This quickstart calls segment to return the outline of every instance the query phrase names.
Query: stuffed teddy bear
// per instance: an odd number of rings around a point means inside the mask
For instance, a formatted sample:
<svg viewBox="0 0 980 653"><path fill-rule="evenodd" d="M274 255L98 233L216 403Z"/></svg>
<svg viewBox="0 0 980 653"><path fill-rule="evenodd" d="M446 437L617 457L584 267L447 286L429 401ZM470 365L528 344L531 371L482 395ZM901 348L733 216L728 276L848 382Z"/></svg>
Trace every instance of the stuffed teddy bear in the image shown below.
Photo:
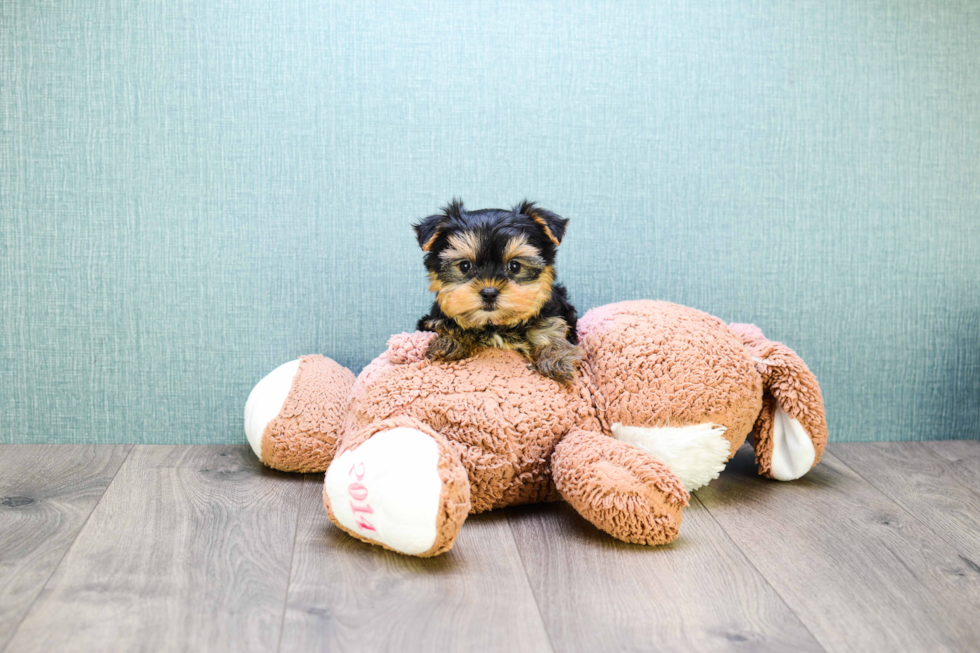
<svg viewBox="0 0 980 653"><path fill-rule="evenodd" d="M798 479L819 461L828 435L818 382L800 358L785 345L767 340L754 325L729 324L700 311L665 302L629 301L593 308L577 322L583 358L575 383L563 386L534 372L518 353L490 348L460 362L432 363L424 355L432 333L416 332L392 337L385 352L357 375L326 357L307 356L277 368L254 387L245 406L245 432L256 455L269 467L292 472L326 472L322 499L331 522L354 537L407 555L434 556L450 549L467 515L510 505L563 499L594 526L623 541L654 545L674 541L691 491L715 478L751 432L759 474L778 480Z"/></svg>

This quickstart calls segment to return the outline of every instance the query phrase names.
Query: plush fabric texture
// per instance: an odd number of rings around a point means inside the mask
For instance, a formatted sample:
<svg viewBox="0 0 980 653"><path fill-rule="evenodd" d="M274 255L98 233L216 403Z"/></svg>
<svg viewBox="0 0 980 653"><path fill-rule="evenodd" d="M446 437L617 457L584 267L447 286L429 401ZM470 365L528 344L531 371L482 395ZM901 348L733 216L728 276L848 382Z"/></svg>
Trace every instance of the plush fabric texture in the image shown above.
<svg viewBox="0 0 980 653"><path fill-rule="evenodd" d="M761 409L762 379L740 339L719 319L701 311L665 302L629 301L599 307L589 311L578 321L579 340L588 354L584 372L593 391L598 418L605 432L610 433L614 423L637 427L684 426L711 422L727 428L723 435L730 443L730 458L746 439Z"/></svg>
<svg viewBox="0 0 980 653"><path fill-rule="evenodd" d="M637 446L667 465L689 492L697 489L718 477L730 458L730 442L723 437L725 427L707 422L702 424L674 427L647 427L627 426L614 422L612 429L613 436L618 440Z"/></svg>
<svg viewBox="0 0 980 653"><path fill-rule="evenodd" d="M790 350L745 327L729 328L725 323L702 312L662 302L632 301L595 308L580 319L583 366L573 386L562 386L532 371L518 353L490 348L459 362L431 363L423 354L434 333L403 333L389 339L388 349L367 366L354 382L314 359L305 359L280 422L294 423L304 383L322 384L327 377L317 369L337 375L348 393L335 392L329 421L337 430L327 439L297 437L287 456L269 457L270 466L282 460L294 468L325 470L333 451L321 442L338 443L337 454L355 449L380 432L406 426L426 433L438 443L441 488L437 541L424 555L435 555L451 548L466 514L512 505L563 498L595 526L624 541L661 545L676 538L689 495L670 465L692 469L685 455L704 455L694 438L706 430L723 445L718 460L723 464L743 441L754 423L771 426L762 412L764 396L779 396L807 428L814 428L814 446L821 449L826 438L823 408L815 379ZM640 447L611 437L610 423L636 428L702 426L686 430L672 429L669 464ZM772 454L771 437L757 439L760 459ZM281 440L301 430L282 431L269 427L267 437ZM324 502L330 519L339 525L325 491ZM350 533L361 540L372 541L366 533ZM305 405L317 411L322 405L308 400ZM769 357L761 363L752 359L756 353ZM675 440L691 436L691 447ZM304 447L309 447L309 459L301 463Z"/></svg>
<svg viewBox="0 0 980 653"><path fill-rule="evenodd" d="M409 417L401 416L372 423L345 440L343 445L335 454L356 448L380 431L401 427L414 428L427 434L436 441L439 452L438 470L442 484L442 490L440 494L440 506L437 516L437 536L433 545L429 550L418 555L418 557L429 557L443 553L451 549L466 516L470 511L471 486L465 469L448 441L433 429L420 421ZM363 541L388 547L342 525L336 518L331 508L329 498L324 487L323 498L324 506L329 517L334 524L352 536Z"/></svg>
<svg viewBox="0 0 980 653"><path fill-rule="evenodd" d="M584 517L605 532L627 542L654 545L669 543L677 537L682 518L681 510L688 505L689 496L680 481L666 465L636 447L595 432L573 430L557 445L552 461L554 479L561 496Z"/></svg>
<svg viewBox="0 0 980 653"><path fill-rule="evenodd" d="M771 477L772 438L773 424L777 400L790 417L798 420L811 438L816 452L814 464L818 463L826 446L828 435L822 393L815 377L800 357L792 350L783 344L769 341L757 326L744 324L731 324L731 328L743 341L750 352L765 386L762 408L754 425L756 462L761 475Z"/></svg>
<svg viewBox="0 0 980 653"><path fill-rule="evenodd" d="M326 357L316 355L302 357L288 395L277 417L266 426L261 448L263 461L271 467L284 471L305 473L325 470L334 454L347 410L347 402L355 378L352 372Z"/></svg>
<svg viewBox="0 0 980 653"><path fill-rule="evenodd" d="M378 421L398 416L408 416L427 424L445 436L468 472L472 486L471 512L556 498L550 471L550 457L557 440L572 428L580 414L590 411L576 387L565 388L528 369L526 361L513 351L484 350L472 358L453 363L435 364L423 359L392 365L389 355L399 356L396 350L388 352L366 369L373 382L358 385L352 399L345 429L352 433Z"/></svg>

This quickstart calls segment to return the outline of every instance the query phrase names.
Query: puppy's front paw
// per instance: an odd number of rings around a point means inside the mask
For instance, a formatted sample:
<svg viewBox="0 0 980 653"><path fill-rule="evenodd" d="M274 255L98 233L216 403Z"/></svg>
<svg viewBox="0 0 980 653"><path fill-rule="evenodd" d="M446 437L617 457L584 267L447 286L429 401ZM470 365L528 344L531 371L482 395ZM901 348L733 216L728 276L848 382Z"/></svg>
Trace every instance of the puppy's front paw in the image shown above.
<svg viewBox="0 0 980 653"><path fill-rule="evenodd" d="M547 347L536 352L532 362L534 369L543 375L563 385L569 385L574 381L576 369L581 358L581 352L578 347L569 344L565 346Z"/></svg>
<svg viewBox="0 0 980 653"><path fill-rule="evenodd" d="M457 361L468 357L470 354L469 350L458 340L448 335L440 335L429 342L426 353L426 357L431 361Z"/></svg>

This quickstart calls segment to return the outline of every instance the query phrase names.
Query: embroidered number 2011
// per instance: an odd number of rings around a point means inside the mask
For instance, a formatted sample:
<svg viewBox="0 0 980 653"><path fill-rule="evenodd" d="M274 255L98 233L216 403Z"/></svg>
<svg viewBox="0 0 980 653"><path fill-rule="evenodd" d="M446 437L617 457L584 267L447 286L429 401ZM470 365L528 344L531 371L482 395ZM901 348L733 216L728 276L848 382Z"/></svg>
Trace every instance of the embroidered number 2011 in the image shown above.
<svg viewBox="0 0 980 653"><path fill-rule="evenodd" d="M366 486L361 483L365 475L364 462L353 464L349 472L349 477L354 480L349 484L347 489L354 518L359 528L366 531L376 531L375 527L368 521L367 515L372 514L374 512L371 506L368 502L368 490Z"/></svg>

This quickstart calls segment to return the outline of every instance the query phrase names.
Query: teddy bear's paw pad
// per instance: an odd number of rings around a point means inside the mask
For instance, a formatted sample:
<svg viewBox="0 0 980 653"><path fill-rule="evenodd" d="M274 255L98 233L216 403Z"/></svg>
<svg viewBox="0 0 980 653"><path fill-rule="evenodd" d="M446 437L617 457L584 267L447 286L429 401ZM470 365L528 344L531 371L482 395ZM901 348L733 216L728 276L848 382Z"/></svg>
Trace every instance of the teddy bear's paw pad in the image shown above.
<svg viewBox="0 0 980 653"><path fill-rule="evenodd" d="M262 440L267 425L278 416L288 395L295 377L299 369L300 360L294 360L279 366L258 382L251 392L247 400L244 411L244 426L247 439L257 457L261 460Z"/></svg>
<svg viewBox="0 0 980 653"><path fill-rule="evenodd" d="M708 422L700 424L678 427L644 427L626 426L616 423L611 426L614 438L638 447L667 465L688 491L698 489L717 477L725 467L730 453L730 443L724 436L726 427Z"/></svg>
<svg viewBox="0 0 980 653"><path fill-rule="evenodd" d="M798 420L790 417L777 401L773 422L772 438L773 442L773 450L771 460L771 472L772 478L782 481L796 480L808 472L814 464L816 453L812 440Z"/></svg>
<svg viewBox="0 0 980 653"><path fill-rule="evenodd" d="M438 469L439 453L435 440L421 431L407 427L397 427L375 434L357 448L345 452L332 462L326 474L325 487L333 514L337 521L352 532L404 554L418 555L430 550L436 541L442 482Z"/></svg>

